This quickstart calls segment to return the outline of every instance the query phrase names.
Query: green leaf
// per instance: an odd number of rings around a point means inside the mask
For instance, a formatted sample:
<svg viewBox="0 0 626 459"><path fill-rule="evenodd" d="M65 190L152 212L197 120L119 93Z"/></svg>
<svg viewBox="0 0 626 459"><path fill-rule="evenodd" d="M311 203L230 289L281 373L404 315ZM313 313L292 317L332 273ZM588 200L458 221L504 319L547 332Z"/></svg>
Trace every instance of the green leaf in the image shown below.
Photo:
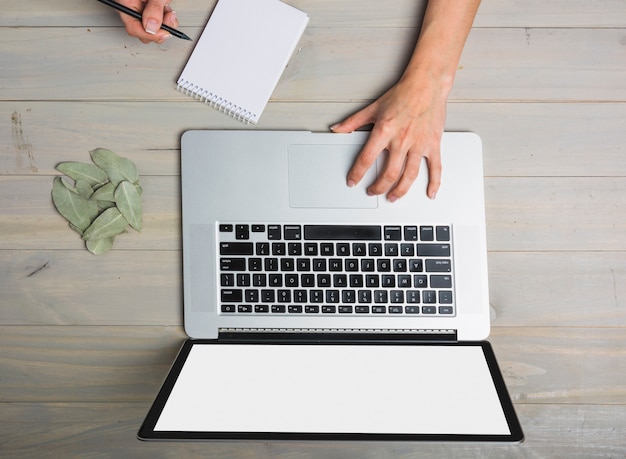
<svg viewBox="0 0 626 459"><path fill-rule="evenodd" d="M140 231L142 227L142 205L140 196L135 185L128 181L122 181L115 190L115 201L118 209L131 226L138 231Z"/></svg>
<svg viewBox="0 0 626 459"><path fill-rule="evenodd" d="M87 241L91 240L106 239L116 236L125 231L125 230L128 225L127 221L116 207L111 207L98 216L89 227L85 230L83 237Z"/></svg>
<svg viewBox="0 0 626 459"><path fill-rule="evenodd" d="M109 182L96 190L93 194L90 199L100 201L104 201L115 202L114 194L116 186L112 183Z"/></svg>
<svg viewBox="0 0 626 459"><path fill-rule="evenodd" d="M57 165L56 169L75 180L75 181L82 180L86 181L92 188L102 185L108 181L108 177L105 171L96 165L92 164L76 162L64 162Z"/></svg>
<svg viewBox="0 0 626 459"><path fill-rule="evenodd" d="M139 178L137 170L135 166L130 160L121 157L108 149L98 148L91 151L90 154L93 161L96 165L105 171L109 179L113 184L117 185L122 181L126 180L132 183L137 182Z"/></svg>
<svg viewBox="0 0 626 459"><path fill-rule="evenodd" d="M54 178L52 193L53 203L61 215L67 219L69 223L79 231L83 231L90 226L91 223L98 213L98 207L96 203L88 200L74 191L75 189L66 183L61 177Z"/></svg>
<svg viewBox="0 0 626 459"><path fill-rule="evenodd" d="M87 181L80 179L75 181L75 187L76 189L79 194L87 199L90 199L94 192L93 189Z"/></svg>
<svg viewBox="0 0 626 459"><path fill-rule="evenodd" d="M95 255L100 255L107 252L112 248L114 241L114 237L104 239L98 239L86 241L86 246L89 251Z"/></svg>

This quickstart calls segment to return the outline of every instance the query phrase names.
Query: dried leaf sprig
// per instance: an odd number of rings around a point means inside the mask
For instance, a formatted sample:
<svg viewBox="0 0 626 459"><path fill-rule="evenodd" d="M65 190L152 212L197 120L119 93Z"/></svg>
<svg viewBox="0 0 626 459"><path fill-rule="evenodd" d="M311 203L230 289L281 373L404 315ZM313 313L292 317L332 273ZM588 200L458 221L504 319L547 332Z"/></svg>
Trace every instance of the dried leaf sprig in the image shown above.
<svg viewBox="0 0 626 459"><path fill-rule="evenodd" d="M115 237L127 231L128 225L140 232L142 225L142 208L141 197L143 193L136 167L130 160L121 157L108 149L98 148L89 153L94 164L75 162L64 162L57 165L56 169L75 181L72 185L65 177L56 177L53 182L52 195L53 203L61 215L67 219L71 228L82 236L89 251L97 255L107 252L113 245Z"/></svg>

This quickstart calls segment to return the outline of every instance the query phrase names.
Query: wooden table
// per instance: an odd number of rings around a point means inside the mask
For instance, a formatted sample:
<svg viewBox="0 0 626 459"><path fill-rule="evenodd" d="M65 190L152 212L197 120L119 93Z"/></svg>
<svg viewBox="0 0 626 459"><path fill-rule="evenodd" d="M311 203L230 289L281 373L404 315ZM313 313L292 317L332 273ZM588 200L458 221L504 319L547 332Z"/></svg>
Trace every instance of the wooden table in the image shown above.
<svg viewBox="0 0 626 459"><path fill-rule="evenodd" d="M484 144L493 344L528 439L520 446L387 443L244 442L155 444L138 442L136 432L185 335L182 328L179 141L182 131L193 128L244 128L241 124L177 93L174 85L193 44L174 39L162 46L145 46L126 36L115 13L98 3L77 0L3 2L0 23L0 457L192 457L333 458L502 457L625 457L626 449L626 4L624 0L518 2L511 0L484 0L468 41L449 103L447 130L471 130L481 134ZM290 0L291 4L308 12L312 20L257 128L324 130L380 94L399 76L418 31L423 4L414 0L373 1L369 0ZM137 163L145 190L144 231L120 236L113 251L101 257L92 256L51 205L50 192L57 162L89 160L88 151L100 146L109 148ZM215 1L175 0L182 30L196 39Z"/></svg>

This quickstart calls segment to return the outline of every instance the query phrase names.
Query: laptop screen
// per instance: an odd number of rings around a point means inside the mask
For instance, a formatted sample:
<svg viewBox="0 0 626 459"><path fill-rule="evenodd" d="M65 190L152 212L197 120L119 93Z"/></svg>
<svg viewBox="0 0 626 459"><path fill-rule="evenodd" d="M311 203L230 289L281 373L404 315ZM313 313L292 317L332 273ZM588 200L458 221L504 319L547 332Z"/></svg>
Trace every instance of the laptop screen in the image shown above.
<svg viewBox="0 0 626 459"><path fill-rule="evenodd" d="M140 438L217 438L316 439L486 440L521 441L521 431L488 343L407 345L331 344L223 344L187 341L140 433Z"/></svg>

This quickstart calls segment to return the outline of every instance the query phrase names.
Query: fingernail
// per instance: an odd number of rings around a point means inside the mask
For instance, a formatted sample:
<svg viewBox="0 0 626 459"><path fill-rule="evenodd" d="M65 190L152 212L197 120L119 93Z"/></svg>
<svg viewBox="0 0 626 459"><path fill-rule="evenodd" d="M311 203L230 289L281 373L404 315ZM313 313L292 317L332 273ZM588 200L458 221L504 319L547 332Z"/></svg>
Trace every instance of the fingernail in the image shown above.
<svg viewBox="0 0 626 459"><path fill-rule="evenodd" d="M339 128L340 123L339 123L332 125L330 128L331 131L334 131L338 126Z"/></svg>
<svg viewBox="0 0 626 459"><path fill-rule="evenodd" d="M398 198L394 195L390 195L389 197L388 195L388 201L391 203L395 202L397 199Z"/></svg>
<svg viewBox="0 0 626 459"><path fill-rule="evenodd" d="M148 33L153 35L156 34L159 28L158 22L154 20L148 20L146 24L146 26L145 31Z"/></svg>
<svg viewBox="0 0 626 459"><path fill-rule="evenodd" d="M433 200L436 198L436 194L438 193L435 192L431 192L429 196L430 199Z"/></svg>
<svg viewBox="0 0 626 459"><path fill-rule="evenodd" d="M354 188L356 186L356 182L354 180L350 179L347 182L347 186L351 188Z"/></svg>

